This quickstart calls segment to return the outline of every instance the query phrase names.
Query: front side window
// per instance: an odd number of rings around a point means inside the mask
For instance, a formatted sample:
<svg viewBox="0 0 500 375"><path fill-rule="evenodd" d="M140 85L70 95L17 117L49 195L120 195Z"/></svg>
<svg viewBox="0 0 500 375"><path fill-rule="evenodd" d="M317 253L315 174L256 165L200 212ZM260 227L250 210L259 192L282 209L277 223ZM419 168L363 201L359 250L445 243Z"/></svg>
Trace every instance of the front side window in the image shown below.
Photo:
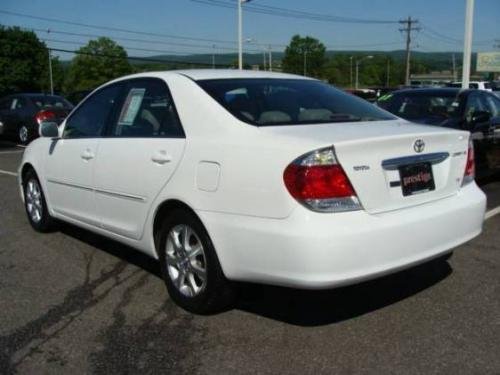
<svg viewBox="0 0 500 375"><path fill-rule="evenodd" d="M479 112L489 112L486 103L483 98L479 92L475 92L468 95L465 110L465 117L468 122L471 122L474 115Z"/></svg>
<svg viewBox="0 0 500 375"><path fill-rule="evenodd" d="M120 93L121 85L117 84L108 86L95 93L84 102L69 118L64 129L63 138L82 138L97 137L101 136L103 130L108 120Z"/></svg>
<svg viewBox="0 0 500 375"><path fill-rule="evenodd" d="M234 116L243 121L256 126L294 125L365 121L392 120L396 118L388 113L361 99L336 89L329 85L316 80L294 79L218 79L216 80L203 80L197 82L205 91Z"/></svg>
<svg viewBox="0 0 500 375"><path fill-rule="evenodd" d="M109 135L112 137L170 137L175 138L184 136L183 130L172 99L167 86L162 80L150 78L151 79L139 79L131 80L127 83L121 108L117 110L116 118L113 122Z"/></svg>
<svg viewBox="0 0 500 375"><path fill-rule="evenodd" d="M490 112L492 117L500 117L500 99L493 95L486 95L486 103Z"/></svg>

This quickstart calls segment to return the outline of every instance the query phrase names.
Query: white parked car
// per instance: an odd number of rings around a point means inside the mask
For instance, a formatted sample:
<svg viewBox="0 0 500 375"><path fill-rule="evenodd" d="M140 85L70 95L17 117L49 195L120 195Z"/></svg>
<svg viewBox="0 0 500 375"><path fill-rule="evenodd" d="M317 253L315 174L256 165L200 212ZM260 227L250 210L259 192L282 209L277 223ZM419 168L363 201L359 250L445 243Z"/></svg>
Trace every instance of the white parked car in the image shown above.
<svg viewBox="0 0 500 375"><path fill-rule="evenodd" d="M227 70L197 70L137 74L117 79L97 89L71 112L60 128L49 122L41 127L42 136L27 147L19 171L19 182L29 220L34 229L47 232L56 218L115 239L159 259L170 297L187 310L203 313L226 307L234 295L231 280L249 281L312 289L340 286L390 273L450 253L453 248L480 234L487 200L474 181L474 162L468 132L412 124L366 102L316 80L286 74Z"/></svg>
<svg viewBox="0 0 500 375"><path fill-rule="evenodd" d="M492 86L490 82L484 81L470 81L469 84L469 88L472 89L476 89L488 91L492 92ZM461 88L462 84L463 83L459 81L446 85L449 87L454 87Z"/></svg>

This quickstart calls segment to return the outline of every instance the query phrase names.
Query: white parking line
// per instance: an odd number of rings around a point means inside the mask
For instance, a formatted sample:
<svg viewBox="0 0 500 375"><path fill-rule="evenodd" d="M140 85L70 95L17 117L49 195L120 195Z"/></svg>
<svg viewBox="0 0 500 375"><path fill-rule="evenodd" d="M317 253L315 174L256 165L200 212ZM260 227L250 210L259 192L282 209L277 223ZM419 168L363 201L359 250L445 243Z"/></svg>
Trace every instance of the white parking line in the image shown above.
<svg viewBox="0 0 500 375"><path fill-rule="evenodd" d="M485 216L485 220L487 220L496 215L500 214L500 206L497 207L492 209L486 212Z"/></svg>
<svg viewBox="0 0 500 375"><path fill-rule="evenodd" d="M0 169L0 174L4 174L17 177L18 175L17 173L9 171L1 170Z"/></svg>
<svg viewBox="0 0 500 375"><path fill-rule="evenodd" d="M10 151L0 151L0 154L13 154L24 153L24 150L17 150L13 151L14 150Z"/></svg>

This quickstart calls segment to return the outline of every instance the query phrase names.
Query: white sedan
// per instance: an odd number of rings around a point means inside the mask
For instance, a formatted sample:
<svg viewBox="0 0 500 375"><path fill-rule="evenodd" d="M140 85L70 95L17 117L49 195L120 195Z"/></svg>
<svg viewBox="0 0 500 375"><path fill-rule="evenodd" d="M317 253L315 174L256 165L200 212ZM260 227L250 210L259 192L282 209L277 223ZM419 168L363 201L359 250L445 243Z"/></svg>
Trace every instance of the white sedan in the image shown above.
<svg viewBox="0 0 500 375"><path fill-rule="evenodd" d="M19 169L19 183L29 220L35 231L49 231L57 218L130 245L159 260L170 298L189 311L207 313L228 306L234 296L233 280L248 281L311 289L337 287L386 274L450 253L453 248L480 234L487 200L474 181L474 159L468 132L411 124L356 97L344 93L320 81L292 75L263 72L208 70L145 73L124 77L101 86L76 107L59 128L54 123L43 123L41 137L28 146Z"/></svg>

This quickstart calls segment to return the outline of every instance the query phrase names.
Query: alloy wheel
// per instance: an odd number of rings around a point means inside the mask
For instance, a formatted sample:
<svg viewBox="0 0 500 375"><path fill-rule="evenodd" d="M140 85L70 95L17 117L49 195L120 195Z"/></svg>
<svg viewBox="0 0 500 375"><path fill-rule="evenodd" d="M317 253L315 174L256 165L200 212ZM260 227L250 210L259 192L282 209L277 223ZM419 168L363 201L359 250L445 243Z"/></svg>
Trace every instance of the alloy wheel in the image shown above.
<svg viewBox="0 0 500 375"><path fill-rule="evenodd" d="M43 214L43 210L41 190L39 183L34 179L30 179L26 185L25 195L26 203L27 210L31 220L35 223L39 223L41 221Z"/></svg>
<svg viewBox="0 0 500 375"><path fill-rule="evenodd" d="M23 125L23 126L20 127L19 132L19 139L22 144L27 143L29 138L29 131L27 127Z"/></svg>
<svg viewBox="0 0 500 375"><path fill-rule="evenodd" d="M180 224L175 226L169 231L166 243L166 259L168 274L174 285L179 292L185 296L190 297L194 297L198 295L205 289L207 281L207 267L205 251L199 237L196 233L190 226L184 224Z"/></svg>

